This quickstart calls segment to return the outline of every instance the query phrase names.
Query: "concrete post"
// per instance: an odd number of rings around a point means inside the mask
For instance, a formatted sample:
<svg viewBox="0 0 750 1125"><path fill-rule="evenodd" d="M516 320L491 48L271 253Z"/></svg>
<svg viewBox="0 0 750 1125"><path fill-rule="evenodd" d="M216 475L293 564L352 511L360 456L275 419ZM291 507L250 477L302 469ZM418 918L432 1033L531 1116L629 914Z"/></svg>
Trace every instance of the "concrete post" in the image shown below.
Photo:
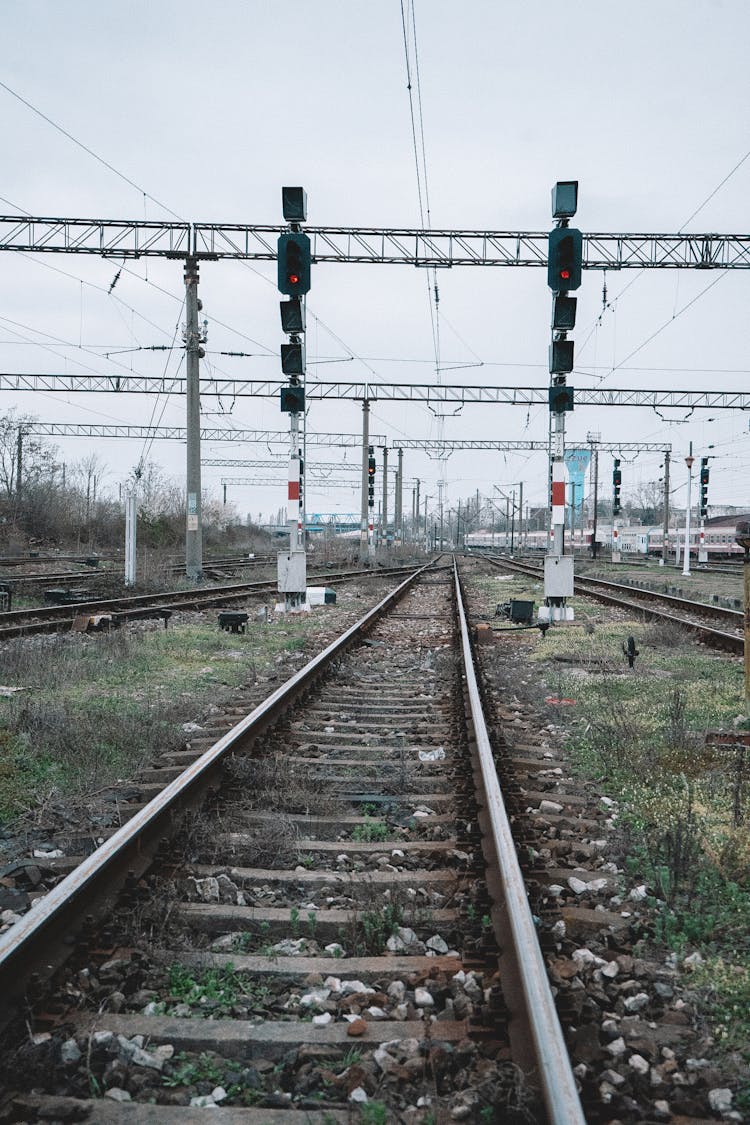
<svg viewBox="0 0 750 1125"><path fill-rule="evenodd" d="M202 579L201 470L200 423L200 385L199 361L203 354L198 317L199 310L198 291L199 270L196 258L187 258L185 264L184 277L186 292L186 329L185 338L186 360L186 438L187 469L186 478L186 575L191 581L198 582Z"/></svg>
<svg viewBox="0 0 750 1125"><path fill-rule="evenodd" d="M366 562L368 558L368 458L369 436L369 400L365 399L362 404L363 417L362 422L362 470L361 503L360 552L360 562Z"/></svg>

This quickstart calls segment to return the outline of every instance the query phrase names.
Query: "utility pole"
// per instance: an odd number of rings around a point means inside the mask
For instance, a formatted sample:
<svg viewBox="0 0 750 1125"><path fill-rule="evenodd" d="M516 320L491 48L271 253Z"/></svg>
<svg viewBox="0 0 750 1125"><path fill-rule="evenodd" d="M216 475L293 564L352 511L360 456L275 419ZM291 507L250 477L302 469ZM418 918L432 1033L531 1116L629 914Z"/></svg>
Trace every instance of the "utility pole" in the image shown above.
<svg viewBox="0 0 750 1125"><path fill-rule="evenodd" d="M23 451L23 429L19 424L17 436L17 466L16 489L16 498L18 506L20 507L22 496Z"/></svg>
<svg viewBox="0 0 750 1125"><path fill-rule="evenodd" d="M376 559L374 531L374 495L376 463L373 446L368 446L368 536L367 540L368 558L369 565L374 566Z"/></svg>
<svg viewBox="0 0 750 1125"><path fill-rule="evenodd" d="M590 433L586 435L591 449L591 458L593 477L593 508L592 531L592 559L596 560L597 556L598 504L598 443L600 439L600 433Z"/></svg>
<svg viewBox="0 0 750 1125"><path fill-rule="evenodd" d="M440 552L443 548L443 537L444 515L443 493L445 481L441 479L438 483L439 495L439 521L440 543Z"/></svg>
<svg viewBox="0 0 750 1125"><path fill-rule="evenodd" d="M669 527L670 505L670 452L665 450L664 459L664 491L663 514L663 539L661 564L666 566L668 559L668 541Z"/></svg>
<svg viewBox="0 0 750 1125"><path fill-rule="evenodd" d="M395 509L394 518L395 525L394 530L394 536L400 547L403 541L403 511L402 507L403 495L403 449L399 448L397 452L398 454L398 464L396 482Z"/></svg>
<svg viewBox="0 0 750 1125"><path fill-rule="evenodd" d="M685 536L683 559L683 568L682 572L683 576L690 576L690 546L691 524L691 495L692 473L692 465L694 461L692 454L692 442L690 442L689 449L689 456L684 459L688 470L687 502L686 507Z"/></svg>
<svg viewBox="0 0 750 1125"><path fill-rule="evenodd" d="M194 583L202 580L201 465L200 418L200 381L199 360L205 355L198 317L201 306L198 297L199 269L197 259L190 257L185 260L184 277L186 292L186 320L185 339L186 361L186 497L187 501L186 524L186 576Z"/></svg>
<svg viewBox="0 0 750 1125"><path fill-rule="evenodd" d="M424 502L424 526L425 550L429 551L429 541L428 518L428 501L432 498L425 493Z"/></svg>
<svg viewBox="0 0 750 1125"><path fill-rule="evenodd" d="M515 487L512 492L511 511L511 530L510 553L512 557L514 550L515 528L515 514L516 510L515 499Z"/></svg>
<svg viewBox="0 0 750 1125"><path fill-rule="evenodd" d="M134 586L136 582L136 558L137 499L135 487L126 491L125 504L125 568L124 581L126 586Z"/></svg>
<svg viewBox="0 0 750 1125"><path fill-rule="evenodd" d="M419 535L420 498L420 488L421 482L419 478L416 478L415 514L414 518L413 539L415 543L418 541Z"/></svg>
<svg viewBox="0 0 750 1125"><path fill-rule="evenodd" d="M382 521L381 538L385 543L386 550L389 550L388 527L388 449L386 445L383 448L383 472L382 495Z"/></svg>
<svg viewBox="0 0 750 1125"><path fill-rule="evenodd" d="M360 562L366 562L368 558L368 461L369 439L369 399L364 399L362 405L363 414L362 427L362 483L361 506L360 551Z"/></svg>
<svg viewBox="0 0 750 1125"><path fill-rule="evenodd" d="M524 519L523 496L524 487L523 482L519 482L519 547L522 551L524 544Z"/></svg>

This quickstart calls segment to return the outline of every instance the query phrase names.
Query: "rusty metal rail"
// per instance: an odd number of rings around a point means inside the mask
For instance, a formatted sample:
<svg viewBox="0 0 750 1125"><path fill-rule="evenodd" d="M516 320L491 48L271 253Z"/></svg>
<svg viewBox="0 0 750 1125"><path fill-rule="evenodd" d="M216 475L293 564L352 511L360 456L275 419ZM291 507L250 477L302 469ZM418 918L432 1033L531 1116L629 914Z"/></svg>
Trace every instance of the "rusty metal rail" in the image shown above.
<svg viewBox="0 0 750 1125"><path fill-rule="evenodd" d="M0 938L0 1026L16 1015L16 1006L27 985L29 975L43 965L46 976L65 959L74 934L80 930L87 910L102 912L109 903L113 903L126 880L144 872L163 839L172 833L172 816L198 802L217 781L223 761L230 754L262 733L300 693L308 689L336 657L385 614L423 572L435 564L431 563L414 571L362 618L295 674L210 748L57 885L28 913Z"/></svg>
<svg viewBox="0 0 750 1125"><path fill-rule="evenodd" d="M274 579L151 594L92 599L59 606L45 606L29 609L12 610L0 614L0 640L46 632L54 632L71 623L77 615L112 614L119 622L164 610L197 609L220 605L248 595L276 590L277 584ZM308 575L308 579L320 579L332 584L358 577L389 576L410 573L414 568L401 566L374 570L330 571ZM50 584L56 580L51 575Z"/></svg>
<svg viewBox="0 0 750 1125"><path fill-rule="evenodd" d="M508 958L513 978L519 982L518 1011L510 1013L528 1027L537 1064L536 1075L552 1125L586 1125L560 1023L555 1007L502 794L497 776L475 671L457 564L454 559L454 575L466 685L481 780L480 799L484 805L491 830L484 838L493 851L494 864L502 892L502 904L496 905L492 915L497 939L501 949L501 971L503 959Z"/></svg>
<svg viewBox="0 0 750 1125"><path fill-rule="evenodd" d="M742 612L686 599L603 580L575 577L574 584L576 593L587 595L617 608L637 611L648 618L674 624L697 634L700 639L709 646L741 655L744 651L743 618ZM737 629L738 633L731 633L674 613L662 610L642 603L649 602L678 607L696 615L710 617L730 623ZM540 568L513 560L499 559L483 555L492 565L540 578L543 572Z"/></svg>

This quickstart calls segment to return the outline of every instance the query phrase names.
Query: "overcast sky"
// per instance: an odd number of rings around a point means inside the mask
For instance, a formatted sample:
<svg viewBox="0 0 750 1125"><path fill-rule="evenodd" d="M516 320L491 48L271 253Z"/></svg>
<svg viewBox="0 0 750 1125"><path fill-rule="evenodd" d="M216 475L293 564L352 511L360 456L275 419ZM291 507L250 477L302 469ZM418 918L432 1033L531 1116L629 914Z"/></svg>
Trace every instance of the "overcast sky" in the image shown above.
<svg viewBox="0 0 750 1125"><path fill-rule="evenodd" d="M215 0L209 7L189 0L128 0L118 5L82 0L4 0L2 82L143 189L133 188L1 87L3 152L0 210L50 216L170 219L154 198L188 221L281 223L281 184L305 185L311 224L415 227L420 221L400 0ZM748 0L530 2L414 0L431 223L441 228L545 231L551 226L550 188L557 179L580 180L577 223L584 231L677 232L750 150L746 53L750 32ZM426 272L406 266L315 266L309 300L308 375L325 379L547 386L550 297L544 269L459 268L439 272L442 371L436 374ZM118 265L81 256L5 254L0 271L2 371L174 373L181 355L127 349L170 342L181 325L182 271L180 262L128 262L112 295L106 294ZM603 308L601 272L585 272L579 298L574 386L748 390L748 272L654 271L607 273L608 308ZM279 378L280 329L274 264L204 263L200 291L209 325L208 358L216 375ZM747 505L750 444L747 415L730 411L659 417L652 409L578 408L567 418L570 445L598 431L603 441L671 442L676 462L693 442L696 456L713 455L710 501ZM547 408L468 406L442 422L425 407L373 403L371 427L395 446L400 436L466 438L546 439ZM184 423L184 402L132 395L4 393L3 403L48 421L85 422ZM524 482L526 500L544 502L548 469L542 455L454 454L447 463L447 501ZM689 231L748 233L749 158L689 222ZM234 403L203 399L204 423L271 429L287 428L276 401L241 398ZM68 463L96 450L108 466L111 488L140 460L142 443L58 441ZM357 432L362 418L358 404L327 402L310 408L309 430ZM269 513L285 503L286 484L229 490L241 513ZM352 492L308 490L308 512L360 510L354 475ZM437 495L438 463L411 451L405 455L405 478L421 477L423 494ZM637 483L660 477L658 454L623 462L623 499ZM184 447L160 441L149 455L175 477L183 473ZM223 444L204 448L204 456L266 456L268 449ZM309 449L307 464L344 458L341 452ZM684 503L684 464L674 469L675 503ZM224 470L206 468L203 485L217 493ZM252 352L252 358L232 359L210 354L224 349ZM410 62L416 99L415 45L409 37ZM605 495L612 462L604 455Z"/></svg>

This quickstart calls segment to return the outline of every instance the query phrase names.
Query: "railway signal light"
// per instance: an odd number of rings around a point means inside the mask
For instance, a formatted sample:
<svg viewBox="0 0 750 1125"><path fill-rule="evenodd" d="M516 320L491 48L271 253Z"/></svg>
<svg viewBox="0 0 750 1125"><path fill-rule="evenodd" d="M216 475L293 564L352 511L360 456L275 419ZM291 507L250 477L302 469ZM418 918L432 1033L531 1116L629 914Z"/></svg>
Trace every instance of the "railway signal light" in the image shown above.
<svg viewBox="0 0 750 1125"><path fill-rule="evenodd" d="M376 463L373 446L368 446L368 498L370 507L374 507L374 491L375 483Z"/></svg>
<svg viewBox="0 0 750 1125"><path fill-rule="evenodd" d="M281 344L281 363L282 371L285 375L294 376L300 376L304 374L304 356L302 343L297 342Z"/></svg>
<svg viewBox="0 0 750 1125"><path fill-rule="evenodd" d="M550 411L558 414L574 410L574 389L561 382L560 384L553 384L549 389L549 407Z"/></svg>
<svg viewBox="0 0 750 1125"><path fill-rule="evenodd" d="M551 191L553 218L569 218L576 214L577 206L578 181L557 181Z"/></svg>
<svg viewBox="0 0 750 1125"><path fill-rule="evenodd" d="M310 241L307 235L298 231L281 233L277 245L278 277L278 288L281 293L293 297L297 297L307 293L310 289L311 259Z"/></svg>
<svg viewBox="0 0 750 1125"><path fill-rule="evenodd" d="M701 458L700 481L700 517L704 519L707 515L709 474L708 457Z"/></svg>
<svg viewBox="0 0 750 1125"><path fill-rule="evenodd" d="M620 468L620 460L615 458L612 478L613 482L613 516L618 515L621 510L620 492L621 488L621 482L622 476Z"/></svg>
<svg viewBox="0 0 750 1125"><path fill-rule="evenodd" d="M555 293L553 300L552 320L551 329L559 331L571 331L575 326L577 302L577 298L568 296L563 294Z"/></svg>
<svg viewBox="0 0 750 1125"><path fill-rule="evenodd" d="M288 299L290 300L280 302L281 323L283 331L290 335L297 335L305 332L305 322L304 305L299 297Z"/></svg>
<svg viewBox="0 0 750 1125"><path fill-rule="evenodd" d="M282 191L282 208L285 221L292 223L306 222L307 214L307 192L300 186L283 186Z"/></svg>
<svg viewBox="0 0 750 1125"><path fill-rule="evenodd" d="M574 341L566 339L564 340L553 340L549 347L549 368L550 374L556 375L569 373L573 370L574 362Z"/></svg>
<svg viewBox="0 0 750 1125"><path fill-rule="evenodd" d="M579 288L581 284L582 262L582 232L574 228L560 227L554 229L549 233L548 248L548 287L557 293L571 291Z"/></svg>
<svg viewBox="0 0 750 1125"><path fill-rule="evenodd" d="M305 400L304 387L299 384L293 384L281 388L280 397L280 407L282 412L291 413L300 413L304 411L305 405Z"/></svg>

